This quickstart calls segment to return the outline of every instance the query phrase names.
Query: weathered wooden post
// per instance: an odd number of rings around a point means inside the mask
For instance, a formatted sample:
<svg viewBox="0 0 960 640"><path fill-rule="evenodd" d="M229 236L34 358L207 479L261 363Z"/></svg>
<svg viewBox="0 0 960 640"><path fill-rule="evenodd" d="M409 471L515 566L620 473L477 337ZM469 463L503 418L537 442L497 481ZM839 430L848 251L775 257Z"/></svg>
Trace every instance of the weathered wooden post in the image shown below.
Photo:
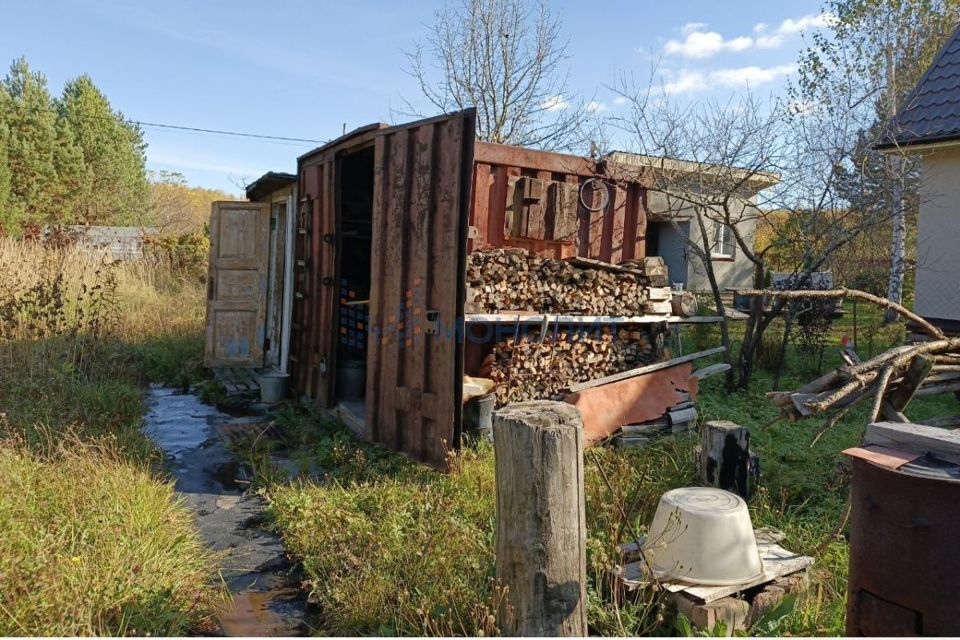
<svg viewBox="0 0 960 640"><path fill-rule="evenodd" d="M707 484L736 493L745 499L749 498L750 446L750 434L748 429L730 421L709 421L703 426L698 464L701 479Z"/></svg>
<svg viewBox="0 0 960 640"><path fill-rule="evenodd" d="M583 464L583 427L581 415L572 404L547 401L531 401L506 406L494 413L493 426L495 452L497 507L496 564L497 577L507 589L506 600L497 615L502 634L513 636L585 636L587 632L586 613L586 535Z"/></svg>

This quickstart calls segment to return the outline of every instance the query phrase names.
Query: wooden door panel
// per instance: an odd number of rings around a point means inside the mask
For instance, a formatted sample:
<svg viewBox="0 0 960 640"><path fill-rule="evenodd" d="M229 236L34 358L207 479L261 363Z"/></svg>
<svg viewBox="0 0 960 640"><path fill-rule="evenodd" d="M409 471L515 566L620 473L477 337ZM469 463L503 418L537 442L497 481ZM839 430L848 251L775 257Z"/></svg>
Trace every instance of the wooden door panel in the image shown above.
<svg viewBox="0 0 960 640"><path fill-rule="evenodd" d="M443 464L447 448L458 446L462 390L464 273L473 158L474 112L468 111L382 130L376 138L371 288L367 369L367 426L370 438L425 462Z"/></svg>
<svg viewBox="0 0 960 640"><path fill-rule="evenodd" d="M265 336L266 298L268 267L270 210L267 203L215 202L212 206L210 227L211 239L209 266L205 366L258 367L263 366L263 345Z"/></svg>

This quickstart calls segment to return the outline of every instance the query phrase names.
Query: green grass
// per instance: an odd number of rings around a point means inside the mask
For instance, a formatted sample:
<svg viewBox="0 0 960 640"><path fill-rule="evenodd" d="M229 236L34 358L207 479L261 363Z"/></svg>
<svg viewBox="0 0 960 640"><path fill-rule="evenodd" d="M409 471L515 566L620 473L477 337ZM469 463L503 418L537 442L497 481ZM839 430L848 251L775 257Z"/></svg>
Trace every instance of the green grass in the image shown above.
<svg viewBox="0 0 960 640"><path fill-rule="evenodd" d="M265 483L273 524L290 552L303 563L311 598L321 613L322 632L333 634L471 635L496 633L492 616L500 595L493 581L495 492L492 448L483 444L467 448L451 460L451 473L441 474L380 448L357 442L340 426L289 409L277 421L283 447L305 450L328 475L319 483ZM760 368L749 390L726 393L721 375L703 382L698 402L702 420L729 419L752 428L752 448L761 457L762 485L750 505L754 526L771 525L784 531L788 549L816 556L809 592L774 632L795 635L839 635L843 633L848 551L844 533L838 534L847 499L848 467L840 451L861 441L868 407L857 407L831 429L823 430L825 417L776 421L778 409L763 395L772 388L773 372ZM591 635L638 635L675 633L676 625L658 593L644 590L621 602L615 595L612 570L617 562L616 544L645 531L663 491L697 483L694 461L695 433L666 439L644 450L589 449L585 461L588 537L588 617ZM873 355L903 339L903 325L881 326L879 312L859 306L857 334L862 356ZM795 388L816 375L819 353L805 354L791 346L780 388ZM916 399L906 413L916 418L957 413L953 396ZM852 337L852 312L832 327L823 356L823 370L839 365L838 347L843 336ZM686 352L718 344L720 338L710 328L696 330L685 337Z"/></svg>
<svg viewBox="0 0 960 640"><path fill-rule="evenodd" d="M212 610L223 600L224 590L218 586L217 558L206 551L186 509L175 498L170 480L151 470L158 455L141 432L144 385L154 381L183 386L201 376L203 286L161 261L141 261L106 267L98 258L72 251L49 250L32 244L0 239L0 410L0 606L0 634L35 635L175 635L208 628Z"/></svg>
<svg viewBox="0 0 960 640"><path fill-rule="evenodd" d="M225 592L210 580L210 566L215 560L195 534L191 517L176 501L170 484L157 482L147 468L132 464L112 446L75 441L53 453L40 455L21 443L6 441L0 447L0 576L4 576L0 597L0 635L181 635L210 622L213 605L223 599Z"/></svg>

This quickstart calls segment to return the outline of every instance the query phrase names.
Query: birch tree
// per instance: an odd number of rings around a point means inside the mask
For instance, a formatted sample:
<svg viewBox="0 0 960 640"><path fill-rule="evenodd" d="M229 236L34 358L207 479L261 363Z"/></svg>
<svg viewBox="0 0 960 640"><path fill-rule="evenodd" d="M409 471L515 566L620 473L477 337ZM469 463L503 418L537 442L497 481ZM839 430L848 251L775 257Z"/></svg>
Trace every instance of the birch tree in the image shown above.
<svg viewBox="0 0 960 640"><path fill-rule="evenodd" d="M911 217L909 191L917 173L917 160L898 153L888 153L882 161L871 147L880 140L903 100L919 79L960 19L960 3L956 0L831 0L826 7L832 17L828 31L814 34L812 45L801 54L798 84L794 88L795 97L804 104L826 105L839 103L853 110L853 117L861 119L863 132L874 134L862 148L856 164L870 169L870 179L863 182L866 187L880 183L879 189L887 196L877 205L889 208L891 224L890 269L887 290L888 300L898 303L902 302L904 280L908 263L908 221ZM897 314L887 311L887 321L895 320Z"/></svg>

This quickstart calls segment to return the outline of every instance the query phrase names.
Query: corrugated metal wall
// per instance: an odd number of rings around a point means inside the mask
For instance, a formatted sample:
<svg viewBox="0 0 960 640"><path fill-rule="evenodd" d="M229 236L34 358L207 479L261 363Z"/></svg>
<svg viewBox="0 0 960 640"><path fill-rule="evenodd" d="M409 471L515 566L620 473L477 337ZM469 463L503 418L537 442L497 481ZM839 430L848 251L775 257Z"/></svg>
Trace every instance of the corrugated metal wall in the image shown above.
<svg viewBox="0 0 960 640"><path fill-rule="evenodd" d="M551 253L558 257L581 256L614 263L645 257L646 211L646 191L638 179L614 179L598 172L594 162L581 157L489 143L477 142L475 152L473 196L469 222L477 234L470 239L470 249L483 246L520 246ZM520 199L516 192L523 178L533 178L540 182L540 192L527 200ZM564 199L574 199L571 215L574 227L560 225L556 217ZM566 232L558 238L555 234L562 226ZM519 225L516 218L522 214L525 218ZM585 188L585 184L593 178L598 178Z"/></svg>
<svg viewBox="0 0 960 640"><path fill-rule="evenodd" d="M381 131L376 140L371 289L367 367L366 418L369 438L437 466L445 461L446 448L459 446L463 365L463 320L465 245L473 146L474 115L471 111Z"/></svg>

